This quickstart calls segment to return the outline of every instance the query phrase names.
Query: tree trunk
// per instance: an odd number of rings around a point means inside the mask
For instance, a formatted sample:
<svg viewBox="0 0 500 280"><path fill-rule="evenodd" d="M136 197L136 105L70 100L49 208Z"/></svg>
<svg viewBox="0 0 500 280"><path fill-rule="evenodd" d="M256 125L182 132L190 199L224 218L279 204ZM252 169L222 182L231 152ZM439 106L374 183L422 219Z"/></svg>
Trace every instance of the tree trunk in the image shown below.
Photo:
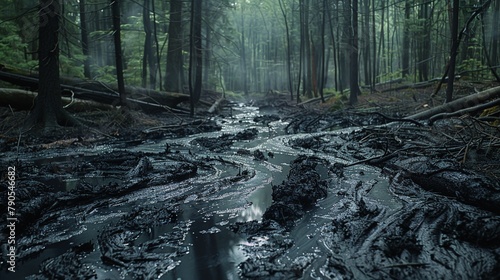
<svg viewBox="0 0 500 280"><path fill-rule="evenodd" d="M145 37L143 58L142 81L142 86L145 88L149 88L154 89L156 85L156 74L155 59L153 50L153 46L152 29L150 17L150 0L144 0L143 9L143 24L145 33ZM149 85L148 82L148 76L149 78Z"/></svg>
<svg viewBox="0 0 500 280"><path fill-rule="evenodd" d="M211 81L210 77L212 65L211 60L212 55L211 44L212 44L211 39L212 37L211 26L207 24L205 26L205 42L204 53L203 82L205 89L215 90L215 84ZM206 8L208 4L205 4ZM209 2L204 2L207 3Z"/></svg>
<svg viewBox="0 0 500 280"><path fill-rule="evenodd" d="M494 4L495 9L494 9L492 22L491 22L493 27L492 38L491 37L492 42L491 51L491 61L492 65L497 65L500 63L499 56L499 49L498 44L499 46L500 35L495 26L494 25L498 23L500 19L500 1L495 1Z"/></svg>
<svg viewBox="0 0 500 280"><path fill-rule="evenodd" d="M160 92L163 89L162 84L162 77L161 66L160 47L158 37L156 14L155 1L153 0L151 3L151 11L153 15L153 31L155 44L156 56L156 66L151 68L158 72L158 84ZM155 85L156 83L156 76L154 76L155 78Z"/></svg>
<svg viewBox="0 0 500 280"><path fill-rule="evenodd" d="M372 76L371 87L373 92L375 90L375 86L378 74L377 71L377 57L376 32L376 18L375 14L376 8L375 6L376 0L372 0L372 34L373 38L372 47L372 55L373 59L372 64Z"/></svg>
<svg viewBox="0 0 500 280"><path fill-rule="evenodd" d="M322 11L321 32L321 50L320 48L321 54L320 66L319 85L319 91L321 100L324 104L325 100L324 98L325 76L327 75L326 68L327 68L325 60L326 60L325 49L326 48L325 43L325 31L326 19L327 11L326 13L327 0L323 0L322 5Z"/></svg>
<svg viewBox="0 0 500 280"><path fill-rule="evenodd" d="M39 11L39 48L38 52L39 64L39 81L38 96L35 102L34 108L28 117L26 125L30 128L41 129L46 129L50 127L55 127L59 125L73 125L77 124L62 107L60 82L59 63L59 42L58 38L60 29L59 22L61 16L59 1L55 0L41 0Z"/></svg>
<svg viewBox="0 0 500 280"><path fill-rule="evenodd" d="M82 52L84 56L84 76L89 79L91 79L90 65L89 48L88 32L87 25L86 15L85 4L85 0L80 0L79 2L80 20L81 38L82 42Z"/></svg>
<svg viewBox="0 0 500 280"><path fill-rule="evenodd" d="M291 51L290 34L288 22L286 14L282 0L279 0L279 3L280 7L284 20L286 36L287 51L286 58L286 67L287 71L288 87L289 91L291 100L293 100L293 86L291 68Z"/></svg>
<svg viewBox="0 0 500 280"><path fill-rule="evenodd" d="M405 8L404 12L405 16L404 21L403 38L402 47L402 77L403 79L407 76L409 75L410 61L410 27L409 29L410 21L410 0L406 0L405 3Z"/></svg>
<svg viewBox="0 0 500 280"><path fill-rule="evenodd" d="M169 38L168 43L166 72L165 75L165 85L164 87L166 91L175 92L182 92L182 73L183 69L182 56L182 10L182 0L170 0L170 11L169 13L170 17L168 29Z"/></svg>
<svg viewBox="0 0 500 280"><path fill-rule="evenodd" d="M190 71L189 76L191 81L193 74L193 64L194 66L194 79L195 77L194 86L190 81L190 102L191 116L194 116L194 112L195 106L198 102L201 96L202 82L202 65L203 67L202 45L201 30L202 26L201 21L202 11L202 0L192 0L191 15L191 35L190 46L191 44L190 53Z"/></svg>
<svg viewBox="0 0 500 280"><path fill-rule="evenodd" d="M371 41L370 34L370 0L364 0L363 3L364 7L363 14L364 12L363 27L363 35L362 33L363 41L363 54L364 60L363 58L364 70L364 81L363 81L365 85L371 85L371 59L370 52L371 54L370 39Z"/></svg>
<svg viewBox="0 0 500 280"><path fill-rule="evenodd" d="M352 5L348 5L348 8L345 10L351 11L352 6L352 14L351 12L348 14L351 19L351 31L349 34L350 40L349 52L350 80L350 91L349 104L353 105L357 104L358 100L358 96L360 92L359 85L359 73L358 50L358 0L352 0ZM350 0L346 1L350 3Z"/></svg>
<svg viewBox="0 0 500 280"><path fill-rule="evenodd" d="M248 95L248 83L247 62L246 45L245 28L245 24L244 17L245 17L244 13L244 9L242 6L241 17L241 38L240 43L241 41L241 54L242 72L243 86L243 90L245 95ZM256 70L255 66L254 69Z"/></svg>
<svg viewBox="0 0 500 280"><path fill-rule="evenodd" d="M111 0L111 8L113 23L113 33L115 53L116 73L118 89L120 96L120 106L126 106L127 104L123 71L123 65L121 43L121 36L120 5L118 0Z"/></svg>
<svg viewBox="0 0 500 280"><path fill-rule="evenodd" d="M447 86L446 93L446 102L451 102L453 95L453 90L455 75L456 60L458 48L458 32L459 10L459 0L453 0L453 7L451 27L451 46L449 66Z"/></svg>
<svg viewBox="0 0 500 280"><path fill-rule="evenodd" d="M309 6L310 8L309 1L311 0L303 0L303 10L304 16L302 40L304 41L304 65L303 63L304 69L304 94L309 98L313 98L312 83L312 68L311 43L309 31Z"/></svg>

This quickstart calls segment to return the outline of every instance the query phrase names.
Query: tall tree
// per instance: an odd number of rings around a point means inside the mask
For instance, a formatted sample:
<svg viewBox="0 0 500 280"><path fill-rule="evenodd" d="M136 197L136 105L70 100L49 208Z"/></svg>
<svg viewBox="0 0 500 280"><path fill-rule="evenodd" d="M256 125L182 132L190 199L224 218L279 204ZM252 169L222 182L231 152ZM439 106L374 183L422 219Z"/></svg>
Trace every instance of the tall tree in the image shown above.
<svg viewBox="0 0 500 280"><path fill-rule="evenodd" d="M291 68L291 49L290 34L290 30L284 5L282 0L279 0L280 9L282 13L284 21L285 26L286 40L287 47L286 60L287 75L288 85L288 89L290 93L290 97L292 101L293 99L293 86Z"/></svg>
<svg viewBox="0 0 500 280"><path fill-rule="evenodd" d="M82 46L82 52L85 57L84 58L84 75L85 77L90 79L91 77L90 67L89 48L88 32L87 25L86 13L85 4L85 0L79 0L80 23Z"/></svg>
<svg viewBox="0 0 500 280"><path fill-rule="evenodd" d="M241 57L241 61L242 65L241 66L242 72L243 86L243 90L245 95L248 95L248 81L247 64L246 43L245 27L245 23L244 16L245 18L244 9L244 4L242 4L241 11L241 37L240 41Z"/></svg>
<svg viewBox="0 0 500 280"><path fill-rule="evenodd" d="M118 91L120 95L120 105L126 107L127 103L125 87L123 72L123 62L121 44L121 31L120 8L120 0L111 0L111 8L113 24L114 51L115 55L116 70L116 74L118 87Z"/></svg>
<svg viewBox="0 0 500 280"><path fill-rule="evenodd" d="M431 50L431 34L430 29L432 21L432 16L434 8L430 9L428 1L423 1L419 6L419 12L418 14L420 25L421 23L420 30L418 37L417 48L417 52L419 80L421 81L425 81L429 80L429 75L430 65L429 61Z"/></svg>
<svg viewBox="0 0 500 280"><path fill-rule="evenodd" d="M39 47L38 51L39 71L39 85L37 97L35 101L35 105L27 120L27 126L31 128L40 129L47 129L61 125L74 125L78 123L62 108L61 94L59 64L59 41L58 37L60 28L61 8L58 0L40 0L40 6L38 10L39 22Z"/></svg>
<svg viewBox="0 0 500 280"><path fill-rule="evenodd" d="M410 61L410 10L411 12L410 5L410 0L405 0L404 15L405 15L404 22L403 36L402 51L402 78L404 78L409 75Z"/></svg>
<svg viewBox="0 0 500 280"><path fill-rule="evenodd" d="M149 72L149 87L154 89L156 84L156 63L154 55L153 44L153 30L150 17L150 6L151 0L144 0L143 7L143 25L145 33L145 38L143 55L142 76L142 86L146 88L148 85L147 77Z"/></svg>
<svg viewBox="0 0 500 280"><path fill-rule="evenodd" d="M455 74L456 60L459 42L458 37L459 12L459 0L453 0L452 14L451 21L451 45L449 66L448 75L447 87L446 92L446 102L451 102L452 100L454 85Z"/></svg>
<svg viewBox="0 0 500 280"><path fill-rule="evenodd" d="M302 0L302 4L303 22L302 26L301 41L303 41L303 65L304 69L303 74L304 85L303 92L307 97L311 98L313 95L312 87L313 89L312 79L313 81L312 74L311 44L309 26L310 0Z"/></svg>
<svg viewBox="0 0 500 280"><path fill-rule="evenodd" d="M350 44L348 45L350 74L349 77L350 93L349 102L352 106L358 102L358 95L360 94L359 81L359 63L358 58L359 54L358 45L358 0L347 0L347 6L346 10L348 13L346 16L347 20L349 20L351 25L350 31L348 34Z"/></svg>
<svg viewBox="0 0 500 280"><path fill-rule="evenodd" d="M491 37L492 42L491 49L491 61L492 65L496 65L500 63L499 54L499 47L500 33L493 26L492 39ZM500 20L500 1L495 1L493 2L494 8L492 20L493 25L497 24Z"/></svg>
<svg viewBox="0 0 500 280"><path fill-rule="evenodd" d="M203 56L202 43L202 0L192 0L191 5L191 24L190 47L189 77L190 98L190 102L191 116L193 116L195 107L201 97L202 85ZM194 75L194 84L193 86L192 79Z"/></svg>
<svg viewBox="0 0 500 280"><path fill-rule="evenodd" d="M165 85L164 87L166 91L177 92L182 92L182 73L183 69L182 56L183 43L182 32L183 28L182 21L182 7L183 3L182 0L171 0L170 3L168 34L167 61L165 76Z"/></svg>

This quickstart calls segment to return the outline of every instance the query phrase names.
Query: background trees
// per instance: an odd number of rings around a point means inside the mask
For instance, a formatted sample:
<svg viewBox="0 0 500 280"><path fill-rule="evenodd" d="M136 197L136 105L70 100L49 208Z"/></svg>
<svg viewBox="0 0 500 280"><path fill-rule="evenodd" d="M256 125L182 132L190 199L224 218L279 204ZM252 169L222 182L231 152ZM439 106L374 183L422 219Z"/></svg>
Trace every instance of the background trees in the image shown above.
<svg viewBox="0 0 500 280"><path fill-rule="evenodd" d="M460 11L453 17L453 4L449 1L427 0L410 1L390 0L342 0L336 1L314 0L221 0L187 1L177 0L161 1L155 0L133 1L126 0L106 2L94 0L68 0L61 6L59 43L60 55L58 67L62 75L79 77L114 83L122 72L124 84L178 92L187 92L192 78L194 100L198 99L202 89L227 90L238 93L278 91L288 92L295 98L312 98L326 92L350 90L352 104L362 87L373 88L373 84L402 78L404 82L427 81L443 75L449 61L452 39L452 19L456 19L458 30L462 29L475 11L489 1L459 0ZM498 23L500 7L499 1L491 1L469 24L457 51L455 72L463 79L479 80L492 78L500 63L500 55ZM28 72L38 67L37 0L0 0L3 8L0 13L0 63ZM117 17L112 15L113 3L119 4L119 26L113 26ZM115 53L122 49L123 71L119 71ZM119 27L121 48L114 47L113 39ZM190 60L193 66L190 73Z"/></svg>

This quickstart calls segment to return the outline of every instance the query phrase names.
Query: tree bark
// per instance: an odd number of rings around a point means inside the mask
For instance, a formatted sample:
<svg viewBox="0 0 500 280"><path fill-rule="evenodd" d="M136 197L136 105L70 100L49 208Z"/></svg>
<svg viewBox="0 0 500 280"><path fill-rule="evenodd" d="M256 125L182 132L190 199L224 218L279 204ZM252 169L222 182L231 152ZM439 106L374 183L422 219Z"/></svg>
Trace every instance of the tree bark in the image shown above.
<svg viewBox="0 0 500 280"><path fill-rule="evenodd" d="M286 38L287 49L286 60L287 78L288 80L288 87L290 94L290 99L293 100L293 86L291 70L291 51L290 34L288 22L285 9L282 0L279 0L279 3L280 7L283 17L285 26Z"/></svg>
<svg viewBox="0 0 500 280"><path fill-rule="evenodd" d="M478 93L461 98L452 101L425 111L423 111L405 118L406 119L420 120L427 119L437 114L454 112L468 107L472 107L485 102L492 99L496 98L500 98L500 87L496 87Z"/></svg>
<svg viewBox="0 0 500 280"><path fill-rule="evenodd" d="M446 102L450 102L452 101L454 85L455 74L456 60L458 49L458 32L459 10L459 0L453 0L453 7L451 27L451 42L450 59L449 64L448 79L446 93Z"/></svg>
<svg viewBox="0 0 500 280"><path fill-rule="evenodd" d="M410 27L409 29L410 21L410 0L406 0L405 3L405 8L404 12L405 16L404 21L403 38L402 49L402 77L403 79L407 76L409 75L410 61Z"/></svg>
<svg viewBox="0 0 500 280"><path fill-rule="evenodd" d="M190 92L190 102L191 116L194 116L194 112L195 106L198 102L200 100L202 87L202 75L203 65L202 44L201 32L202 26L202 0L192 0L191 15L191 20L190 61L189 66ZM194 85L192 85L191 81L193 74L194 76ZM193 72L193 64L194 66L194 74Z"/></svg>
<svg viewBox="0 0 500 280"><path fill-rule="evenodd" d="M153 46L152 29L150 17L150 0L144 0L143 9L143 24L145 33L145 37L143 57L142 82L142 86L145 88L149 88L154 89L156 85L156 74L155 59L153 50ZM148 76L149 78L149 84L148 81Z"/></svg>
<svg viewBox="0 0 500 280"><path fill-rule="evenodd" d="M352 12L348 15L352 15L351 24L351 32L349 33L350 39L349 53L350 75L350 91L349 104L353 105L357 104L358 100L358 96L360 92L359 85L359 77L358 46L358 0L352 0ZM349 5L347 10L350 10Z"/></svg>
<svg viewBox="0 0 500 280"><path fill-rule="evenodd" d="M59 42L58 38L60 28L59 24L61 8L58 0L41 0L39 11L39 48L38 52L39 64L39 80L38 95L34 107L27 120L26 124L29 128L42 129L42 130L60 125L75 125L78 123L62 108L60 83L59 62Z"/></svg>
<svg viewBox="0 0 500 280"><path fill-rule="evenodd" d="M182 60L182 22L182 0L170 0L170 11L169 13L170 17L168 30L169 38L168 43L166 72L165 73L165 85L164 87L166 91L177 92L182 92L182 73L183 69Z"/></svg>
<svg viewBox="0 0 500 280"><path fill-rule="evenodd" d="M309 98L313 98L313 92L312 87L313 89L312 79L313 81L312 72L312 68L311 43L309 31L309 16L310 0L303 0L303 15L304 19L303 26L303 32L301 38L304 42L304 58L303 56L304 62L303 64L304 68L304 95Z"/></svg>
<svg viewBox="0 0 500 280"><path fill-rule="evenodd" d="M123 72L123 62L121 44L121 32L120 9L119 0L111 0L111 8L113 23L113 34L115 51L116 75L117 79L118 91L120 95L120 106L127 106L127 103L125 87Z"/></svg>
<svg viewBox="0 0 500 280"><path fill-rule="evenodd" d="M91 79L90 65L89 48L88 32L87 25L86 15L85 4L85 0L80 0L79 2L80 20L81 38L82 42L82 52L84 56L84 76L89 79Z"/></svg>

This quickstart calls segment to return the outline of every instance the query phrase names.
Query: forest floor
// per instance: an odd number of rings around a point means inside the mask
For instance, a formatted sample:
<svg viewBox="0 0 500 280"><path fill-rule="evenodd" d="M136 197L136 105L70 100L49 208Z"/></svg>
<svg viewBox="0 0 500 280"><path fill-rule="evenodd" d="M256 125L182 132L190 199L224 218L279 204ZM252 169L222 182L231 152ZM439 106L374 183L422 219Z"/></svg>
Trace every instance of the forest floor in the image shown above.
<svg viewBox="0 0 500 280"><path fill-rule="evenodd" d="M59 127L43 135L21 132L27 128L22 127L29 113L25 111L13 111L9 108L0 106L0 152L13 146L7 144L17 143L17 145L43 149L67 146L84 146L109 141L120 141L139 142L151 137L159 137L160 131L166 129L179 129L177 136L193 134L199 129L191 126L205 119L215 115L206 113L206 107L201 106L196 117L192 118L185 114L180 114L168 111L156 114L148 114L136 110L126 111L118 109L113 111L99 111L81 112L72 114L76 119L82 122L83 126L78 128L66 127ZM244 102L248 105L274 109L281 114L281 118L307 116L311 113L325 116L329 115L337 118L343 118L351 113L361 118L379 113L390 118L401 119L421 111L444 103L444 90L434 98L430 98L435 88L429 87L416 89L390 90L394 85L390 84L377 88L378 92L370 93L365 88L365 93L359 96L359 103L353 108L348 105L347 97L337 96L327 97L325 103L315 102L296 106L296 101L290 100L289 94L279 94L255 95L245 99L239 98L233 102ZM456 82L455 97L461 97L499 85L495 83L484 83ZM479 164L473 160L469 165L465 156L462 161L468 168L493 175L496 179L500 178L500 170L494 162L490 164L486 162ZM460 133L474 133L474 127L478 129L477 124L469 130L458 125L453 125L457 130L453 132L460 138ZM204 97L206 103L214 102L220 97L213 94ZM223 117L231 117L231 112L226 109L219 115ZM349 119L344 119L345 123L339 126L346 127L357 123L348 124ZM187 111L189 107L188 103L179 105ZM313 121L310 131L317 130ZM471 153L467 156L478 158ZM469 143L463 143L465 148Z"/></svg>
<svg viewBox="0 0 500 280"><path fill-rule="evenodd" d="M28 112L0 108L0 151L5 155L1 165L15 166L17 171L17 258L24 270L19 276L40 279L68 278L76 275L101 279L127 278L198 279L201 274L207 279L307 279L316 277L334 279L498 279L500 275L500 127L471 115L438 121L432 126L407 122L402 118L423 109L441 104L444 98L441 94L431 101L429 97L434 87L382 92L361 94L357 107L349 108L342 97L331 97L325 103L313 102L297 106L285 94L270 94L242 102L228 101L218 114L209 114L201 107L195 117L168 111L152 115L137 111L97 111L72 114L86 125L79 128L60 128L42 136L20 132ZM460 96L494 86L459 82L455 95ZM218 96L205 96L207 103L215 102ZM259 199L253 200L258 192L263 192ZM3 199L0 208L8 208Z"/></svg>

